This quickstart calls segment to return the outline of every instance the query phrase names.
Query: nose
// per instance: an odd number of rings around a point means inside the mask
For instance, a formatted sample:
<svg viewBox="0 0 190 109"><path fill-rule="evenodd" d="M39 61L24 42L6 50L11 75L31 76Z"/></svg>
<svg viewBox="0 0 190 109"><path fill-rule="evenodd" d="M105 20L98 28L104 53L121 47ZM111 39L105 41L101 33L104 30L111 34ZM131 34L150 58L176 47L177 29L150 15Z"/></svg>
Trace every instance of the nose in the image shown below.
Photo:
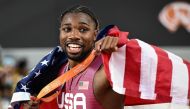
<svg viewBox="0 0 190 109"><path fill-rule="evenodd" d="M69 39L75 40L79 40L80 38L79 32L76 30L71 31L71 34L69 35Z"/></svg>

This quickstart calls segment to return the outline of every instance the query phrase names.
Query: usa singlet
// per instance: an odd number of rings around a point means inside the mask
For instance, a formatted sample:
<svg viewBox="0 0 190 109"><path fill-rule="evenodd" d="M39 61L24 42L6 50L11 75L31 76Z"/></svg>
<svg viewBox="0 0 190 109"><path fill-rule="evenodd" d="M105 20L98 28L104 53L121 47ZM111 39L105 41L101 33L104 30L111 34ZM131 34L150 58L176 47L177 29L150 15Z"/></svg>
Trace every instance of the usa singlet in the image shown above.
<svg viewBox="0 0 190 109"><path fill-rule="evenodd" d="M98 58L97 56L94 60L86 70L74 77L70 80L63 86L61 94L57 97L57 99L49 103L42 103L40 107L40 109L103 109L103 108L99 102L96 99L94 95L93 83L94 77L95 74L102 64L102 60L100 55ZM68 70L68 65L64 65L66 66L63 66L60 72L64 72Z"/></svg>

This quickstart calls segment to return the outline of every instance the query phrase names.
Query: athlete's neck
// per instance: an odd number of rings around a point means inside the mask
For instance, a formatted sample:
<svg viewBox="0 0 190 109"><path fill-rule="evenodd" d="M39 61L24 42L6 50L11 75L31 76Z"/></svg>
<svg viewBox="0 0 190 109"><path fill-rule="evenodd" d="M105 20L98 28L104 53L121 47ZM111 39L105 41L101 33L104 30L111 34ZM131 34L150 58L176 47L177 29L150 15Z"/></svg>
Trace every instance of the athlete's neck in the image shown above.
<svg viewBox="0 0 190 109"><path fill-rule="evenodd" d="M69 65L68 64L69 69L70 69L81 63L83 61L89 56L91 52L89 52L84 58L80 60L76 60L68 59L68 63Z"/></svg>
<svg viewBox="0 0 190 109"><path fill-rule="evenodd" d="M85 57L83 60L77 61L69 59L68 60L68 68L70 69L81 63L82 61L86 59Z"/></svg>
<svg viewBox="0 0 190 109"><path fill-rule="evenodd" d="M74 61L69 59L68 62L68 68L70 69L74 67L75 66L81 62Z"/></svg>

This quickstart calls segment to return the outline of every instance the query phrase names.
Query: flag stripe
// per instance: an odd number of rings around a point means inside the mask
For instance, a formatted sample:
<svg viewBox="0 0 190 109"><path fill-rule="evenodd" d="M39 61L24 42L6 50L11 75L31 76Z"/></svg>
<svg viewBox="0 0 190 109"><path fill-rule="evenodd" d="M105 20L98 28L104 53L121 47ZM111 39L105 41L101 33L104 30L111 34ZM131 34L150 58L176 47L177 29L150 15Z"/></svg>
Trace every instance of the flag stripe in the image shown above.
<svg viewBox="0 0 190 109"><path fill-rule="evenodd" d="M141 48L139 46L137 41L135 40L129 40L131 41L127 42L126 50L125 53L126 51L126 56L125 75L124 87L126 87L127 88L126 93L126 95L137 97L141 96L140 95L139 89L140 77L140 63L141 57L140 52L141 54Z"/></svg>
<svg viewBox="0 0 190 109"><path fill-rule="evenodd" d="M17 93L13 93L13 99L11 99L11 104L12 106L15 102L19 101L23 100L22 101L26 100L24 101L30 100L30 93L26 92L15 92Z"/></svg>
<svg viewBox="0 0 190 109"><path fill-rule="evenodd" d="M188 80L190 77L190 73L189 75L190 71L190 63L185 60L182 61L184 61L184 65L185 63L188 69ZM188 84L189 82L188 87L189 85L188 92L188 100L190 97L190 79L189 81Z"/></svg>
<svg viewBox="0 0 190 109"><path fill-rule="evenodd" d="M110 76L111 74L111 80L114 81L113 84L113 90L114 90L119 93L121 94L125 94L125 88L123 88L124 77L125 71L125 62L126 58L125 60L126 55L125 50L126 52L126 45L125 45L121 47L116 51L118 52L113 52L110 58L109 62L110 74L111 72ZM119 67L116 67L117 66Z"/></svg>
<svg viewBox="0 0 190 109"><path fill-rule="evenodd" d="M172 102L177 103L181 103L188 104L188 92L189 84L188 86L189 81L188 76L189 78L188 74L188 70L187 67L183 62L182 58L179 57L169 52L167 52L172 62L172 77L171 90Z"/></svg>
<svg viewBox="0 0 190 109"><path fill-rule="evenodd" d="M150 46L150 45L139 40L137 40L141 48L141 68L140 85L140 89L139 89L141 92L141 98L146 99L155 99L156 96L155 91L156 74L157 72L157 64L158 62L157 55L153 47Z"/></svg>
<svg viewBox="0 0 190 109"><path fill-rule="evenodd" d="M171 84L172 70L172 63L170 59L168 58L168 54L163 50L160 48L153 46L152 46L155 50L156 54L157 52L158 60L157 73L156 84L155 89L156 87L155 93L160 94L158 95L166 96L170 97Z"/></svg>

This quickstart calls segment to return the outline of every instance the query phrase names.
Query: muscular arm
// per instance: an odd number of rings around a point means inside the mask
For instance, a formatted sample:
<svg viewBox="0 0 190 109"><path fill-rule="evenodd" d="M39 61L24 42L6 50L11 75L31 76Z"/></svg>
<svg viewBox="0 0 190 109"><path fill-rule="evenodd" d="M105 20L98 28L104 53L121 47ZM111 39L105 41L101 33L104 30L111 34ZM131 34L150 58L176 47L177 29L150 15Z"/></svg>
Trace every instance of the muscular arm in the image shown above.
<svg viewBox="0 0 190 109"><path fill-rule="evenodd" d="M123 105L124 97L124 96L117 93L113 91L111 85L110 86L108 79L107 81L106 75L102 66L95 75L94 80L94 93L96 98L105 109L124 109L124 103Z"/></svg>

